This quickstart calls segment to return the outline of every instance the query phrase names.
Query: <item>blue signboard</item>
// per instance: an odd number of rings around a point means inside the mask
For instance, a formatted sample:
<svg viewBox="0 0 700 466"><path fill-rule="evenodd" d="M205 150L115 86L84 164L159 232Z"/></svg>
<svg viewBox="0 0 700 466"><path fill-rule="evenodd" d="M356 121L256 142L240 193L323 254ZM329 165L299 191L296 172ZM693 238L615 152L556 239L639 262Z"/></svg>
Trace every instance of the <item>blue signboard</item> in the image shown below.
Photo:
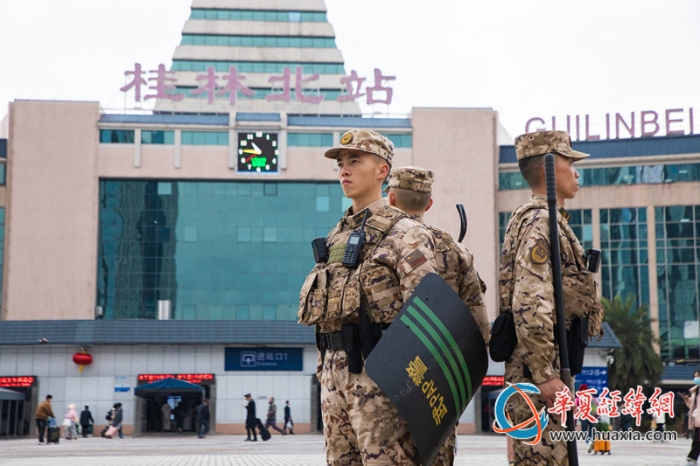
<svg viewBox="0 0 700 466"><path fill-rule="evenodd" d="M225 348L225 371L303 371L303 348L256 347L258 348Z"/></svg>
<svg viewBox="0 0 700 466"><path fill-rule="evenodd" d="M608 387L608 367L583 367L581 373L576 376L576 389L579 389L580 385L585 384L590 388L596 389L596 396L600 395L604 388Z"/></svg>

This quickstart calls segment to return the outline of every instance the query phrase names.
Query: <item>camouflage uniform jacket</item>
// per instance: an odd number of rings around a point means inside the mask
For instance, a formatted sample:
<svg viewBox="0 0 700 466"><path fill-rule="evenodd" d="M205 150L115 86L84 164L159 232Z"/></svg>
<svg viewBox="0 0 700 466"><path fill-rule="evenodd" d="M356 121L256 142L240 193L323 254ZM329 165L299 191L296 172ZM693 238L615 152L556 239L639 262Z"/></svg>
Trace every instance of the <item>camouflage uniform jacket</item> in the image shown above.
<svg viewBox="0 0 700 466"><path fill-rule="evenodd" d="M554 329L556 319L550 259L549 213L545 195L532 194L530 202L516 209L509 221L501 255L499 279L499 303L501 312L513 312L518 343L511 357L506 363L506 381L515 383L524 380L524 364L529 368L534 383L539 384L558 377L560 372L558 350L555 345ZM572 318L578 316L587 317L589 321L589 335L594 336L601 333L603 311L598 298L596 281L586 267L583 249L568 224L565 211L560 209L558 219L563 289L567 326Z"/></svg>
<svg viewBox="0 0 700 466"><path fill-rule="evenodd" d="M300 293L299 323L306 325L317 325L320 332L332 332L341 330L342 324L358 322L360 301L365 300L367 310L371 320L378 323L391 323L422 278L427 274L436 271L433 237L424 226L410 219L401 211L392 207L382 198L369 205L366 210L353 215L350 208L339 223L328 235L329 258L327 263L318 263L307 277ZM344 267L341 262L350 233L359 228L366 211L370 214L365 223L365 243L360 265L353 269Z"/></svg>
<svg viewBox="0 0 700 466"><path fill-rule="evenodd" d="M473 256L463 245L455 241L448 232L437 227L426 225L435 240L435 256L438 273L460 297L469 308L480 329L484 342L488 345L490 334L490 324L483 296L486 290L486 285L480 278L473 264ZM416 215L409 218L424 224L422 217Z"/></svg>

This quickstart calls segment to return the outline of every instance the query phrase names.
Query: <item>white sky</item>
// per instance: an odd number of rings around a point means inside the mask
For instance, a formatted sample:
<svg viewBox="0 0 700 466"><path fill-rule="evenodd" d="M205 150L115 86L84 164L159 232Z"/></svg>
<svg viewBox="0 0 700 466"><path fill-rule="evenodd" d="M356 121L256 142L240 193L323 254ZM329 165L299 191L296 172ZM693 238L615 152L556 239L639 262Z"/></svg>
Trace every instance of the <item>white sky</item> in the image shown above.
<svg viewBox="0 0 700 466"><path fill-rule="evenodd" d="M393 82L394 102L388 110L394 114L409 114L411 107L489 107L498 111L502 123L513 136L524 132L526 120L535 116L563 120L566 115L591 115L592 122L604 121L605 113L627 113L654 110L663 116L664 109L685 108L680 126L687 126L687 108L695 108L695 133L700 135L700 0L589 0L585 1L467 0L325 0L329 17L348 70L357 70L360 76L370 77L375 67L398 78ZM152 70L160 63L169 66L192 0L0 0L0 119L5 115L8 102L15 99L97 100L106 108L122 108L125 95L118 90L124 84L124 71L132 69L135 61ZM374 110L387 111L386 106L377 106Z"/></svg>

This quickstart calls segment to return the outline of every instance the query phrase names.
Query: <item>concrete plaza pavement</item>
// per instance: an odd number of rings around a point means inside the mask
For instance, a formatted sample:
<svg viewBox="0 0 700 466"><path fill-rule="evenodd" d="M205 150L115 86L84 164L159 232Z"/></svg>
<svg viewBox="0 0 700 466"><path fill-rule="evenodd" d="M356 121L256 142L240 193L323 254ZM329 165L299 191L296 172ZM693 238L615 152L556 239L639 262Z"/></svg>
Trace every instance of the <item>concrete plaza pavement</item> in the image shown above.
<svg viewBox="0 0 700 466"><path fill-rule="evenodd" d="M171 434L120 439L88 438L69 441L62 439L59 445L38 445L35 438L0 440L0 466L216 466L325 466L324 442L321 434L275 435L267 442L245 442L245 435L209 435L204 439L199 439L194 435ZM674 442L657 443L645 442L613 442L611 455L587 455L583 441L578 444L580 466L678 466L690 449L691 442L683 437ZM456 466L476 465L481 466L507 466L506 453L506 441L503 435L458 435Z"/></svg>

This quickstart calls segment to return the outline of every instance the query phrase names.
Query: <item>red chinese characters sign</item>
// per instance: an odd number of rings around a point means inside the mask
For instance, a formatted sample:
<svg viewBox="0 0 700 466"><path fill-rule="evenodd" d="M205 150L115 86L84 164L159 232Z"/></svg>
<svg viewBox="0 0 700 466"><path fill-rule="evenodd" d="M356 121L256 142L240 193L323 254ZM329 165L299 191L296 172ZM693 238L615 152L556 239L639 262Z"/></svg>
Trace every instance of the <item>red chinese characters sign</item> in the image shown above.
<svg viewBox="0 0 700 466"><path fill-rule="evenodd" d="M482 386L504 387L504 376L485 376L482 382Z"/></svg>
<svg viewBox="0 0 700 466"><path fill-rule="evenodd" d="M214 374L192 373L194 374L139 374L137 380L140 382L144 381L149 383L168 378L173 378L195 384L200 384L206 381L214 381Z"/></svg>
<svg viewBox="0 0 700 466"><path fill-rule="evenodd" d="M268 78L272 91L265 96L265 101L280 101L289 102L293 100L305 103L317 104L325 100L326 94L317 89L313 90L305 89L304 85L313 84L321 76L317 73L304 77L301 66L296 66L293 71L290 67L284 67L281 75L273 75ZM238 72L235 66L231 66L227 72L218 75L213 67L208 67L206 73L197 75L198 88L188 90L191 97L206 97L208 104L213 104L217 97L228 96L230 105L235 105L239 93L251 98L257 93L242 82L247 78ZM156 70L149 70L151 77L145 80L141 64L135 62L134 69L124 73L129 82L119 89L124 93L133 90L135 102L142 102L142 87L146 87L151 93L144 95L143 100L155 98L176 101L182 101L186 94L177 93L175 84L177 80L171 71L166 71L165 66L161 63ZM362 88L367 78L361 77L354 70L348 75L339 79L343 92L334 99L340 102L354 101L364 96L367 104L383 103L388 105L392 103L393 91L385 82L396 80L396 76L385 76L380 69L374 69L373 85Z"/></svg>
<svg viewBox="0 0 700 466"><path fill-rule="evenodd" d="M0 387L17 387L22 388L31 387L35 381L35 377L31 376L12 376L10 377L0 377Z"/></svg>

